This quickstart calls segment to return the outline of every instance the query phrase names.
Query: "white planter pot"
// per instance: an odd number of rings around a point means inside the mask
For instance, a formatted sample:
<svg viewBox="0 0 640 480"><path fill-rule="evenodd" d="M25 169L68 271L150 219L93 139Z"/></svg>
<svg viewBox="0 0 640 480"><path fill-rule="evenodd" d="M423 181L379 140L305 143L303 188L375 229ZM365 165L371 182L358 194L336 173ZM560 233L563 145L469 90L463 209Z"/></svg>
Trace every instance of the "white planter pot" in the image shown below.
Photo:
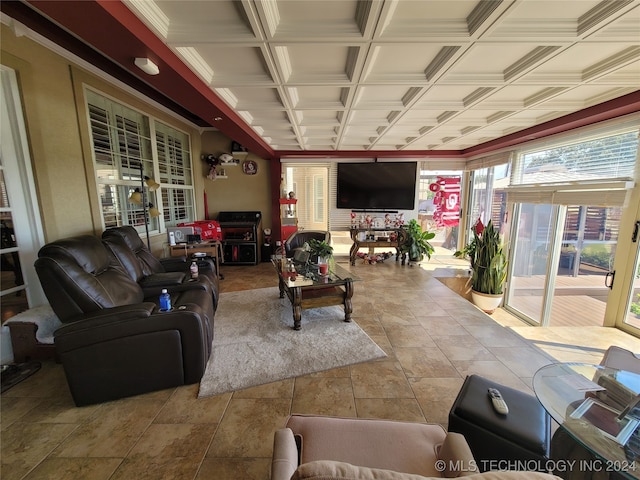
<svg viewBox="0 0 640 480"><path fill-rule="evenodd" d="M472 289L471 294L473 303L486 313L491 314L499 307L502 301L503 295L501 294L496 295L477 292Z"/></svg>

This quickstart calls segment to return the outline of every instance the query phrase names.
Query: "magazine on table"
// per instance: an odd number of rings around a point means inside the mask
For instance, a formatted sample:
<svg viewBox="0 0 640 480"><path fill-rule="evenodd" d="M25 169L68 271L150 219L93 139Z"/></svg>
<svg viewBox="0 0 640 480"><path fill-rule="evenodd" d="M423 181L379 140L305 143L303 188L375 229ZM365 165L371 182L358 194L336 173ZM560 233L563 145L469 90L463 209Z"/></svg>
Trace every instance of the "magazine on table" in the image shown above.
<svg viewBox="0 0 640 480"><path fill-rule="evenodd" d="M620 418L621 414L620 410L613 408L593 397L588 397L580 403L576 409L571 413L570 418L577 419L583 419L600 430L606 436L614 440L621 445L625 445L636 430L640 424L640 419L627 415Z"/></svg>

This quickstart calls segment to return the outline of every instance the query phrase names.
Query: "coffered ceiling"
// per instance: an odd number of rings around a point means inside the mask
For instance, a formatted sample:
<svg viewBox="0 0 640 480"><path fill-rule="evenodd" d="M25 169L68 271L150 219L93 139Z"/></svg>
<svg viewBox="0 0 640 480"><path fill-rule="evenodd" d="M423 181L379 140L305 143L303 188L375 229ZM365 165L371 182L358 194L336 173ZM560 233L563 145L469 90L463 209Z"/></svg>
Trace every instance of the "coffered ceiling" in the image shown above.
<svg viewBox="0 0 640 480"><path fill-rule="evenodd" d="M160 65L160 78L168 68L180 73L179 60L194 78L182 73L192 89L211 89L200 94L219 109L195 111L174 92L163 93L240 142L252 142L264 150L287 154L310 152L423 152L471 151L521 132L536 132L531 128L605 104L637 110L640 81L640 0L208 0L124 0L118 10L107 2L95 2L122 25L126 16L132 14L157 36L155 46L133 22L126 25L146 47L145 55ZM165 88L133 66L133 56L143 56L133 44L122 60L100 41L99 24L83 29L57 15L45 4L70 2L26 2L50 15L58 23L157 89ZM228 115L237 125L235 131L224 127ZM89 9L78 2L77 10Z"/></svg>

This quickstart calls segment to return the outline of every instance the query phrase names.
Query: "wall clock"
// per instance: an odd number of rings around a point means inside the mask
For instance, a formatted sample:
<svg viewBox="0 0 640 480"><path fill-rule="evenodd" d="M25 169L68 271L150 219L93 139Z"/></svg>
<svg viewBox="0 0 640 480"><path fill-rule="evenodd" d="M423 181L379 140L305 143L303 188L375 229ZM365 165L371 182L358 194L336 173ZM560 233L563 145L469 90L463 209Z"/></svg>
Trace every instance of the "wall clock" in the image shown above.
<svg viewBox="0 0 640 480"><path fill-rule="evenodd" d="M251 160L245 160L242 165L243 169L243 172L248 175L253 175L257 173L257 164L255 161Z"/></svg>

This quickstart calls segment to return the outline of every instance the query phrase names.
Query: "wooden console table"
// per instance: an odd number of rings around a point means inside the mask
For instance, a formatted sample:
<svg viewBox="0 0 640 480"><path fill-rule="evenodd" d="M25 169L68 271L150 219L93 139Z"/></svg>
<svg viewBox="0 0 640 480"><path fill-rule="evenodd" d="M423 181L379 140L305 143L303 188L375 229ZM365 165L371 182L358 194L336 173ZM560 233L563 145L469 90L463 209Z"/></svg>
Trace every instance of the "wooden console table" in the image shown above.
<svg viewBox="0 0 640 480"><path fill-rule="evenodd" d="M407 237L406 230L401 226L396 228L385 228L381 229L369 228L354 228L350 229L350 233L353 243L350 249L350 261L351 265L355 265L357 254L360 248L369 248L369 254L373 256L375 248L396 248L396 262L399 258L400 254L400 246L406 242ZM395 240L391 240L391 233L395 233ZM365 240L360 240L361 234L365 234Z"/></svg>

